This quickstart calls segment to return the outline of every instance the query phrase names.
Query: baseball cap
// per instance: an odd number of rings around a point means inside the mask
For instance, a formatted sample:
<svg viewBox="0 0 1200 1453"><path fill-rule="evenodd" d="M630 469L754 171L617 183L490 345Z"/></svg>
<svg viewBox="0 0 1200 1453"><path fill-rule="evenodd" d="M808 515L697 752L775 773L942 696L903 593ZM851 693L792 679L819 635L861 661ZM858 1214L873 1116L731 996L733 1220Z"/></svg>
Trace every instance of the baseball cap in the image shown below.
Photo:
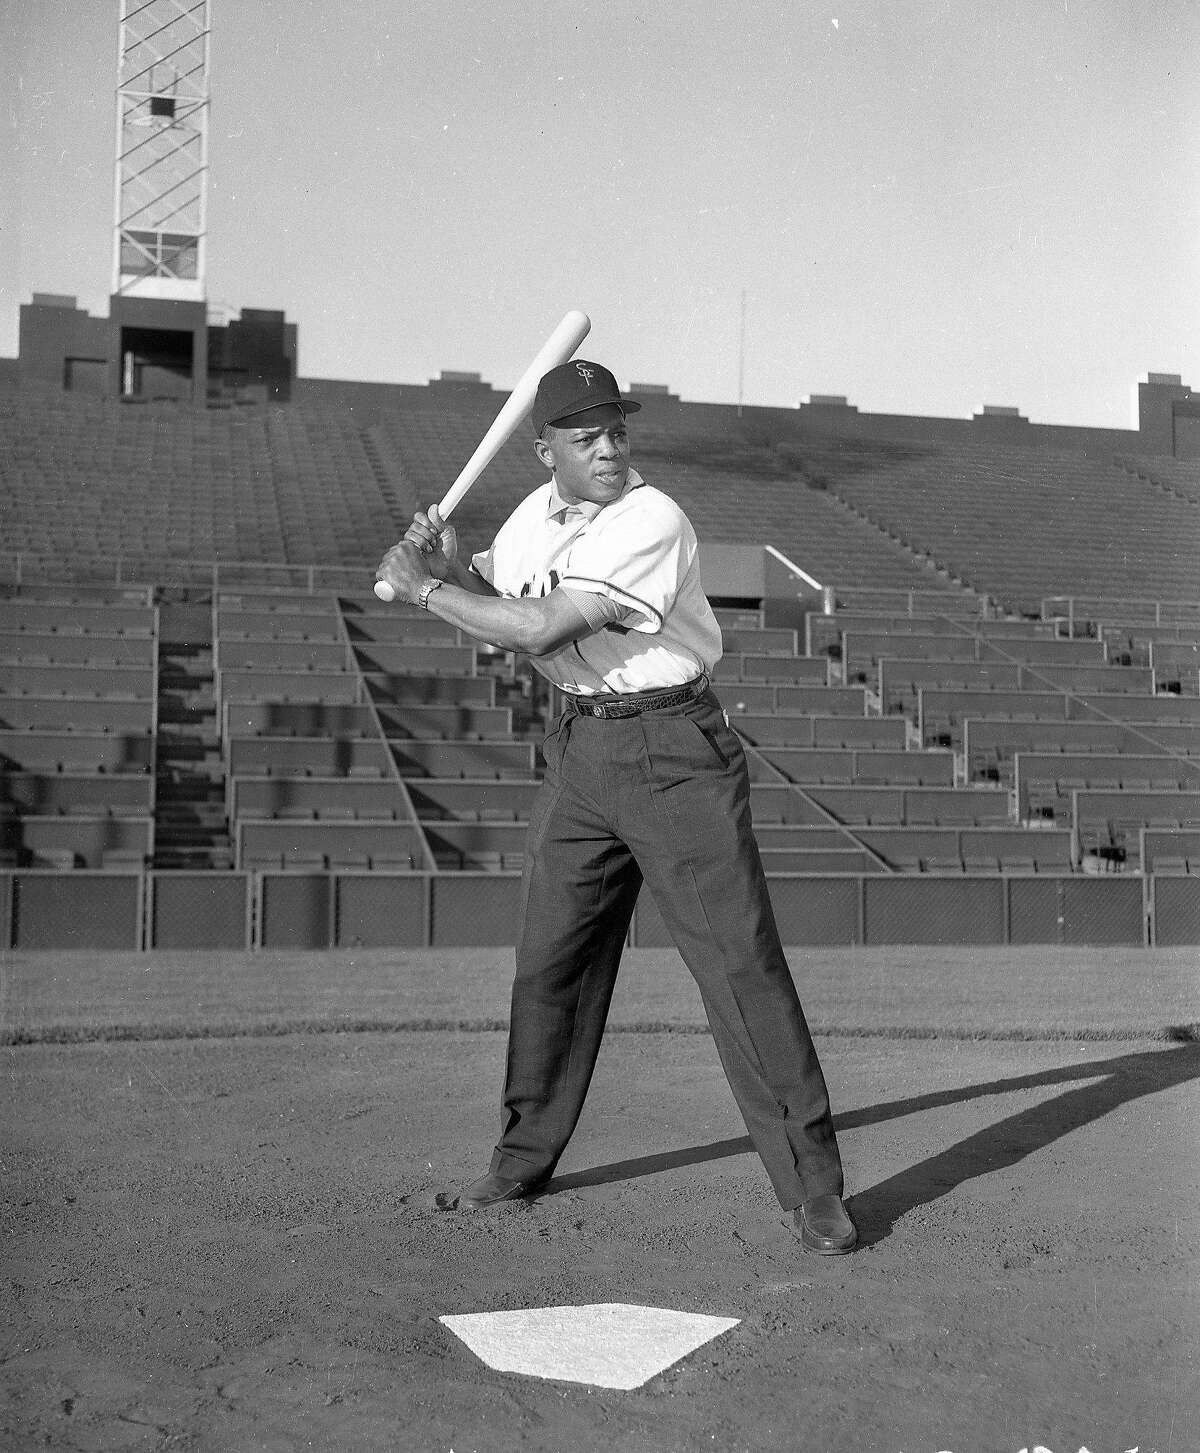
<svg viewBox="0 0 1200 1453"><path fill-rule="evenodd" d="M613 374L601 365L584 359L575 359L556 367L545 374L540 380L532 412L534 431L539 434L545 425L557 423L590 409L615 403L627 414L641 409L640 403L623 398Z"/></svg>

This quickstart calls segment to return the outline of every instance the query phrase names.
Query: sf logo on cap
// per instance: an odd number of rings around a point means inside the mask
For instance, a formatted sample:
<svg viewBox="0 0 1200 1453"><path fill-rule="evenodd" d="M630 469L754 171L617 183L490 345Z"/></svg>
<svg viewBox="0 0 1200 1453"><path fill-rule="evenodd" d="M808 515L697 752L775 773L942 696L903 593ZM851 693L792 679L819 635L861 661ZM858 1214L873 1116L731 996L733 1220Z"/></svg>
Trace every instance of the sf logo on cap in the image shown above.
<svg viewBox="0 0 1200 1453"><path fill-rule="evenodd" d="M585 363L581 362L577 362L575 366L578 373L590 389L592 380L595 374L595 370L591 368Z"/></svg>

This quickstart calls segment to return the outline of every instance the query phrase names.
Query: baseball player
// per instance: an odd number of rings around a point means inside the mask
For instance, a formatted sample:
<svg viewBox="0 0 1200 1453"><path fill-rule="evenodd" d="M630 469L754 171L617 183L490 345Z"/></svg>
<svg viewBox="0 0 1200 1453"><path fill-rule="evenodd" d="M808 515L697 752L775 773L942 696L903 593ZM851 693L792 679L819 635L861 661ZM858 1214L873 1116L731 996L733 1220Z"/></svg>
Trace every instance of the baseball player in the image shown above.
<svg viewBox="0 0 1200 1453"><path fill-rule="evenodd" d="M542 377L534 406L535 452L552 477L519 505L488 548L463 566L454 532L431 510L417 512L402 542L387 552L377 572L397 593L483 641L526 654L540 673L566 694L566 707L544 742L545 771L528 830L501 1132L489 1170L455 1199L460 1209L475 1210L533 1195L546 1185L576 1125L595 1064L637 893L647 884L700 990L725 1073L780 1204L792 1213L804 1248L826 1255L849 1252L858 1236L842 1200L843 1176L825 1080L780 942L751 821L745 754L708 682L721 653L721 633L699 581L696 533L679 507L630 468L626 418L641 406L622 396L613 375L598 363L574 359Z"/></svg>

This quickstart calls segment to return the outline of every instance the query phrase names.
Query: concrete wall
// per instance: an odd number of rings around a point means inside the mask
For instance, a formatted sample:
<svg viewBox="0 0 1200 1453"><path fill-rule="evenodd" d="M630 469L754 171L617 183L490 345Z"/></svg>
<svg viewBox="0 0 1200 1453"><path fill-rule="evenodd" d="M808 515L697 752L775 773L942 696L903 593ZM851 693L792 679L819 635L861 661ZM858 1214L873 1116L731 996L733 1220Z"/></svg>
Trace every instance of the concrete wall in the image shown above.
<svg viewBox="0 0 1200 1453"><path fill-rule="evenodd" d="M282 310L243 309L240 318L232 319L222 327L208 327L208 363L211 382L229 391L253 388L264 390L267 398L274 402L287 402L291 399L296 367L298 344L296 326L288 323Z"/></svg>
<svg viewBox="0 0 1200 1453"><path fill-rule="evenodd" d="M207 400L210 359L216 380L254 390L264 399L287 402L295 374L298 349L297 331L281 311L248 309L226 325L209 327L206 303L113 296L108 317L94 317L78 307L74 297L34 293L34 301L20 308L18 359L0 361L0 381L119 398L123 388L122 330L133 329L191 337L178 365L165 359L140 365L142 395L181 397L201 406Z"/></svg>
<svg viewBox="0 0 1200 1453"><path fill-rule="evenodd" d="M114 397L122 393L122 339L126 330L144 330L148 334L186 334L189 338L190 380L181 372L169 367L147 366L140 392L151 398L159 391L168 396L190 397L191 402L202 405L207 397L208 340L207 309L205 303L115 296L110 301L109 332L109 391Z"/></svg>
<svg viewBox="0 0 1200 1453"><path fill-rule="evenodd" d="M1200 459L1200 399L1190 397L1183 400L1173 401L1172 412L1173 433L1172 440L1174 457L1192 461Z"/></svg>
<svg viewBox="0 0 1200 1453"><path fill-rule="evenodd" d="M664 385L630 385L629 393L640 393L649 417L764 444L788 440L843 438L995 445L1111 454L1116 452L1200 458L1200 405L1178 375L1150 373L1139 385L1139 429L1106 429L1034 423L1012 408L987 407L970 419L865 413L839 396L817 395L793 408L682 401ZM210 329L179 309L204 310L204 304L165 303L114 297L111 308L125 316L140 307L163 310L156 322L137 325L201 331L193 377L203 382L210 355L216 369L247 372L279 402L288 397L300 404L344 407L368 418L400 408L470 400L483 412L496 412L508 394L475 374L448 372L426 384L392 384L296 377L298 345L296 328L277 312L249 309L223 329ZM67 380L67 359L109 359L112 393L120 392L118 349L113 330L118 320L94 319L76 307L74 298L35 293L33 303L20 307L20 378L62 388Z"/></svg>
<svg viewBox="0 0 1200 1453"><path fill-rule="evenodd" d="M1170 456L1176 454L1176 420L1177 406L1191 400L1191 391L1178 375L1149 373L1145 381L1138 383L1140 448L1144 453Z"/></svg>
<svg viewBox="0 0 1200 1453"><path fill-rule="evenodd" d="M861 413L851 405L803 404L793 409L685 401L666 393L642 394L646 415L669 426L674 420L692 429L767 444L786 440L843 438L992 445L1100 453L1170 452L1159 447L1162 435L1159 398L1153 390L1147 397L1154 425L1150 435L1156 447L1150 452L1139 431L1031 423L1021 415L985 412L968 419ZM404 407L436 407L439 397L472 398L482 410L497 411L508 394L483 382L460 385L452 395L449 381L435 380L426 385L365 383L304 377L295 381L294 402L346 407L370 416Z"/></svg>
<svg viewBox="0 0 1200 1453"><path fill-rule="evenodd" d="M149 949L511 946L520 910L520 875L513 873L410 874L356 873L138 873L22 870L0 873L0 949ZM840 875L773 875L768 883L784 942L793 945L953 944L1188 945L1200 944L1200 877L1163 877ZM649 894L641 895L630 936L635 947L668 947L670 939Z"/></svg>
<svg viewBox="0 0 1200 1453"><path fill-rule="evenodd" d="M764 593L764 550L758 546L702 542L700 546L700 570L707 596L733 599L760 600Z"/></svg>
<svg viewBox="0 0 1200 1453"><path fill-rule="evenodd" d="M36 294L32 303L21 306L19 313L19 376L21 381L63 389L66 383L68 360L81 359L91 360L99 366L106 366L109 359L110 333L107 319L93 317L77 307L74 297Z"/></svg>

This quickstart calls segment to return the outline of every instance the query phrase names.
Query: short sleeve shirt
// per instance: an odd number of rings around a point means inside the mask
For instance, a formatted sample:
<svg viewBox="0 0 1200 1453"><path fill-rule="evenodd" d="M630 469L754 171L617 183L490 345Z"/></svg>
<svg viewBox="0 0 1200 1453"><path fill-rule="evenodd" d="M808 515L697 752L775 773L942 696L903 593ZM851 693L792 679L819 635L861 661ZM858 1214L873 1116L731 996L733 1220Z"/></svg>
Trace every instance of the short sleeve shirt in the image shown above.
<svg viewBox="0 0 1200 1453"><path fill-rule="evenodd" d="M631 470L623 495L607 506L564 506L551 480L525 499L502 526L490 549L473 557L472 568L507 597L543 596L559 586L607 597L620 608L622 618L550 655L531 659L536 669L556 685L572 693L631 692L680 685L712 671L721 655L721 631L701 586L696 535L684 512L670 499Z"/></svg>

